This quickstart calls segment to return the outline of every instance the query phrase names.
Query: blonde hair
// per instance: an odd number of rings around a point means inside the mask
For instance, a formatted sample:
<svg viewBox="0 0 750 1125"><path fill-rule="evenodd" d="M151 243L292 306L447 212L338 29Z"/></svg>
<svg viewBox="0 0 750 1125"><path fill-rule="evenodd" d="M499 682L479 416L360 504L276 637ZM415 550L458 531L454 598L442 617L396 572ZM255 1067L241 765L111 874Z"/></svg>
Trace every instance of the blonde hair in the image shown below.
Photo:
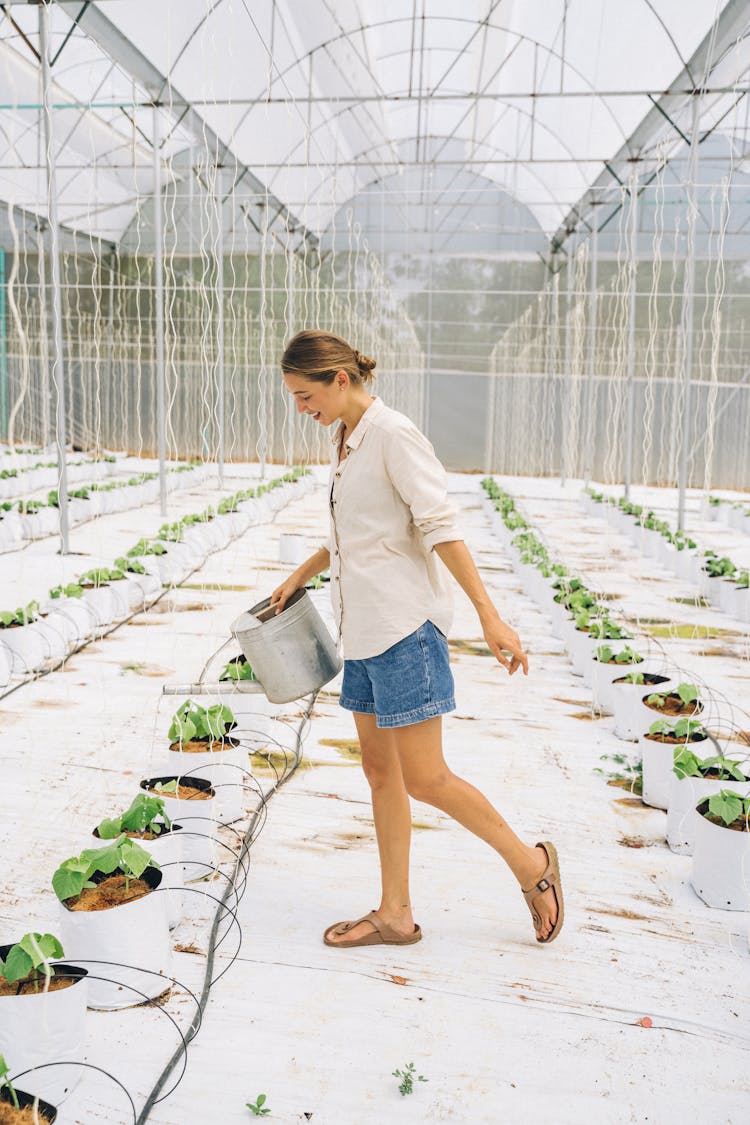
<svg viewBox="0 0 750 1125"><path fill-rule="evenodd" d="M342 337L320 330L315 329L298 332L288 343L281 358L281 368L283 372L330 385L338 371L345 370L354 385L365 385L373 380L376 361L354 349Z"/></svg>

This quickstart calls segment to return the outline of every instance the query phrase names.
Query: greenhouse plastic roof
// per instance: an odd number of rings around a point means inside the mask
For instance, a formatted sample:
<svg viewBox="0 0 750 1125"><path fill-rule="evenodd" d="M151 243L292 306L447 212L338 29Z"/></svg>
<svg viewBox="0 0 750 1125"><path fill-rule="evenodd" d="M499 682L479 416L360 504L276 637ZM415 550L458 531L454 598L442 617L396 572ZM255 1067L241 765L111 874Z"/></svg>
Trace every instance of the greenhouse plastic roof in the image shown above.
<svg viewBox="0 0 750 1125"><path fill-rule="evenodd" d="M747 5L739 0L714 5L702 0L562 0L541 4L484 0L280 0L61 0L50 9L60 223L95 237L119 243L153 183L153 101L160 103L163 177L180 180L200 149L232 169L234 182L265 196L282 219L320 235L345 203L376 183L397 203L400 176L439 167L444 185L454 173L518 201L547 236L563 233L585 209L586 193L627 179L634 157L651 168L686 146L696 86L709 88L700 98L701 136L725 134L728 160L744 159L745 78L749 61ZM38 7L18 2L7 4L0 25L3 157L0 166L0 198L33 214L46 212L46 179L41 125Z"/></svg>

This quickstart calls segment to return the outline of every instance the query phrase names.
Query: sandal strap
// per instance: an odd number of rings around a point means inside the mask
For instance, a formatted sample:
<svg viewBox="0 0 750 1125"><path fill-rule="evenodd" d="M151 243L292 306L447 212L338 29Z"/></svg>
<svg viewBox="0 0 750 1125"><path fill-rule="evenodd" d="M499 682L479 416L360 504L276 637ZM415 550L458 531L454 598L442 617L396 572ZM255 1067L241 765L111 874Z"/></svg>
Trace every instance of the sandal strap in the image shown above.
<svg viewBox="0 0 750 1125"><path fill-rule="evenodd" d="M374 920L377 916L374 910L368 914L357 919L341 923L331 931L339 936L347 933L362 922L370 922L379 932L380 928Z"/></svg>

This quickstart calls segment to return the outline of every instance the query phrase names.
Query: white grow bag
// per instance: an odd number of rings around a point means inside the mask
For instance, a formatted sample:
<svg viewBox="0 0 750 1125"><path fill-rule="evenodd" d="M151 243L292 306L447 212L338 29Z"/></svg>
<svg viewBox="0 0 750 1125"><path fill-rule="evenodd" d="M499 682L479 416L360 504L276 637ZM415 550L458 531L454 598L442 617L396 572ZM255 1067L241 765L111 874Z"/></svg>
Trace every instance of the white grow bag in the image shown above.
<svg viewBox="0 0 750 1125"><path fill-rule="evenodd" d="M671 850L679 854L693 855L697 824L701 817L695 810L698 803L723 789L728 789L742 796L750 795L750 782L726 781L698 776L678 778L674 771L670 782L666 840Z"/></svg>
<svg viewBox="0 0 750 1125"><path fill-rule="evenodd" d="M140 782L141 789L158 796L164 801L165 811L170 821L181 825L183 834L181 838L182 844L183 877L186 882L202 879L211 874L216 866L216 835L218 816L216 795L207 778L193 774L183 777L182 783L200 790L210 790L211 798L191 800L175 797L165 793L156 793L149 787L155 782L167 783L174 779L175 774L166 774L145 779Z"/></svg>
<svg viewBox="0 0 750 1125"><path fill-rule="evenodd" d="M750 911L750 831L737 831L713 823L696 812L695 839L691 883L697 894L707 905L718 909ZM731 783L725 783L725 788L732 789Z"/></svg>
<svg viewBox="0 0 750 1125"><path fill-rule="evenodd" d="M664 810L668 808L671 779L673 775L674 754L684 746L693 750L700 758L703 754L703 750L710 745L709 740L705 737L698 739L692 739L688 742L670 743L656 741L644 735L639 740L639 747L642 753L643 779L642 797L644 804Z"/></svg>
<svg viewBox="0 0 750 1125"><path fill-rule="evenodd" d="M42 669L50 655L48 639L44 632L35 621L23 626L3 628L0 632L0 638L11 652L12 672L23 675Z"/></svg>
<svg viewBox="0 0 750 1125"><path fill-rule="evenodd" d="M19 1085L58 1106L78 1083L83 1070L75 1063L85 1060L86 1012L88 1000L87 970L66 960L50 962L57 976L77 977L76 983L62 989L48 992L27 992L19 996L0 997L0 1052L5 1058L11 1073L21 1073L33 1067L46 1067L24 1078ZM5 959L10 945L0 947L0 955ZM64 1062L72 1065L48 1067L44 1064Z"/></svg>
<svg viewBox="0 0 750 1125"><path fill-rule="evenodd" d="M162 880L162 873L154 868L147 868L142 877L153 888L153 892L133 901L107 909L90 912L69 910L60 902L61 921L60 928L61 941L71 962L80 961L89 971L89 1007L101 1010L114 1010L131 1006L160 995L172 984L166 975L169 971L171 953L168 928L166 895L157 892ZM108 980L92 980L93 975Z"/></svg>
<svg viewBox="0 0 750 1125"><path fill-rule="evenodd" d="M199 776L207 779L216 792L216 815L221 822L229 823L239 819L244 815L244 788L250 772L247 750L240 745L235 746L229 745L224 749L187 752L179 748L179 744L173 744L169 750L169 771L179 776ZM195 806L210 802L194 802L191 811L195 816ZM198 823L197 830L202 831L203 827Z"/></svg>

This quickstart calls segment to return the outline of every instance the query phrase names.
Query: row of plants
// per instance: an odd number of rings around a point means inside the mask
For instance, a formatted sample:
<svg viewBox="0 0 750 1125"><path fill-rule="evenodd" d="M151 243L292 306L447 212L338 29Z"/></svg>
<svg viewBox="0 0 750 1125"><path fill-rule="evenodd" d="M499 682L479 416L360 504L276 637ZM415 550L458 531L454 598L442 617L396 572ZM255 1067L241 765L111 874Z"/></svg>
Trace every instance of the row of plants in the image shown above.
<svg viewBox="0 0 750 1125"><path fill-rule="evenodd" d="M132 614L141 611L158 598L164 587L178 584L202 563L210 552L219 550L286 502L285 486L295 485L309 475L308 469L297 468L257 487L237 491L216 505L162 526L153 538L142 538L110 567L90 568L70 582L52 588L44 601L34 600L21 607L0 608L0 688L7 686L13 676L27 677L37 673Z"/></svg>
<svg viewBox="0 0 750 1125"><path fill-rule="evenodd" d="M643 552L674 572L678 578L698 584L699 592L722 611L750 623L750 571L735 564L729 557L720 555L712 549L700 549L695 539L686 533L672 527L669 522L656 516L653 510L631 502L622 497L616 498L590 488L583 493L587 507L594 515L604 512L609 520L618 524Z"/></svg>
<svg viewBox="0 0 750 1125"><path fill-rule="evenodd" d="M160 1000L172 986L170 931L183 919L188 891L212 895L195 886L219 870L218 847L222 846L217 829L246 816L242 797L251 778L247 752L237 736L242 714L221 701L205 707L186 698L173 713L167 732L168 760L162 775L142 778L127 808L104 817L91 830L91 845L62 861L52 875L51 886L60 906L58 934L27 933L13 944L0 949L0 1082L12 1072L25 1074L31 1093L19 1091L6 1081L0 1099L21 1110L38 1098L39 1121L55 1121L56 1106L69 1093L80 1076L85 1050L87 1009L116 1010L146 1001ZM246 844L239 854L223 845L233 864L228 887L238 900L244 887L236 882L239 872L246 880ZM224 667L221 678L232 684L239 661L235 659ZM255 725L258 716L251 712L244 721ZM260 1111L266 1099L261 1096L254 1104Z"/></svg>
<svg viewBox="0 0 750 1125"><path fill-rule="evenodd" d="M735 530L750 534L750 502L731 500L709 494L703 497L701 504L701 515L706 519L721 522Z"/></svg>
<svg viewBox="0 0 750 1125"><path fill-rule="evenodd" d="M123 480L90 483L68 490L68 520L75 525L100 515L109 514L154 501L158 494L159 472L142 472ZM58 489L51 489L45 499L23 499L12 502L6 500L0 503L0 549L9 549L20 541L44 538L58 530L60 503ZM179 474L190 473L192 477L205 475L205 466L198 461L170 467L167 471L167 486L170 491L182 485Z"/></svg>
<svg viewBox="0 0 750 1125"><path fill-rule="evenodd" d="M230 734L238 726L233 711L222 703L205 707L186 699L173 714L168 733L170 763L161 777L143 777L127 808L102 819L91 830L91 845L64 859L52 875L52 888L60 905L60 931L56 934L27 933L12 945L0 947L0 1052L15 1073L30 1071L35 1095L58 1103L73 1086L85 1045L85 1010L114 1010L160 996L171 985L169 929L177 926L186 908L185 887L217 870L216 830L231 808L232 820L244 814L243 802L233 797L243 791L247 770L238 754L239 741ZM228 755L237 772L227 779Z"/></svg>
<svg viewBox="0 0 750 1125"><path fill-rule="evenodd" d="M634 640L620 624L611 620L608 609L582 581L550 557L549 550L516 507L513 497L490 478L482 482L486 495L485 507L508 548L525 591L552 616L553 632L564 641L576 674L592 687L594 709L615 711L614 733L620 738L639 743L640 763L630 765L633 782L642 778L643 802L667 811L667 840L674 851L694 854L692 884L701 898L710 905L726 909L750 909L750 888L743 872L750 869L750 835L745 797L750 793L750 766L747 755L730 758L703 722L710 707L701 690L678 670L668 670L663 658L655 663L629 642Z"/></svg>

